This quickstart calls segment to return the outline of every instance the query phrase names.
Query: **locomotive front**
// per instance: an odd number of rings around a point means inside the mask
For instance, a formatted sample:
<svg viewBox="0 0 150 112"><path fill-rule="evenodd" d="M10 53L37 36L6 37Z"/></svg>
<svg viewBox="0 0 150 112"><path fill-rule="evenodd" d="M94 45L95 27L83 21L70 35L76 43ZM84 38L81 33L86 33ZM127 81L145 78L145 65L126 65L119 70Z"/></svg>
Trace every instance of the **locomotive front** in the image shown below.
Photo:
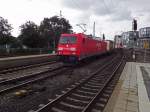
<svg viewBox="0 0 150 112"><path fill-rule="evenodd" d="M73 34L62 34L59 41L58 45L57 54L59 56L60 60L61 61L65 63L76 63L78 60L79 53L78 52L78 40L77 35Z"/></svg>

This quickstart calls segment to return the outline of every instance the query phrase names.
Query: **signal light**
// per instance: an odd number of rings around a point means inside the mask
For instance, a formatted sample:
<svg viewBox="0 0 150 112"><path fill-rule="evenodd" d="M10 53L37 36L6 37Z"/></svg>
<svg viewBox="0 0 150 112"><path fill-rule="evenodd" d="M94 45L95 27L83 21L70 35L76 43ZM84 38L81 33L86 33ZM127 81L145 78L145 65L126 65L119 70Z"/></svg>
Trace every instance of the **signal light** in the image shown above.
<svg viewBox="0 0 150 112"><path fill-rule="evenodd" d="M137 20L133 19L133 26L132 26L134 31L138 30L137 29Z"/></svg>

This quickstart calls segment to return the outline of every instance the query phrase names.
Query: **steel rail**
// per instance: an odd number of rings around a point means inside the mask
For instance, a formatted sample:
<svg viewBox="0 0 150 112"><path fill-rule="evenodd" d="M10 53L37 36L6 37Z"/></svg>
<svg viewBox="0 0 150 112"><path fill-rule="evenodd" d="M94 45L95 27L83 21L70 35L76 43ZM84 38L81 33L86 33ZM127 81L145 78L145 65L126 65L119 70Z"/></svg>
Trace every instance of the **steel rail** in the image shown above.
<svg viewBox="0 0 150 112"><path fill-rule="evenodd" d="M53 61L49 62L41 63L36 64L28 65L16 67L11 68L2 70L1 69L0 74L5 74L11 72L13 72L26 69L29 68L37 67L50 64L56 63L58 61Z"/></svg>
<svg viewBox="0 0 150 112"><path fill-rule="evenodd" d="M116 59L118 58L116 56L114 60L110 60L112 61L104 65L98 70L96 72L92 73L93 74L86 79L82 81L76 86L71 89L67 92L65 94L61 95L47 104L41 108L34 112L47 112L51 110L51 108L61 101L63 99L72 93L73 93L73 91L80 87L93 77L97 74L102 70L109 66L109 65L113 64L113 63L115 60Z"/></svg>
<svg viewBox="0 0 150 112"><path fill-rule="evenodd" d="M33 79L29 81L24 82L17 85L12 86L4 89L0 91L0 94L3 94L15 89L22 87L28 84L37 82L45 79L48 78L56 76L58 73L53 73L55 74L50 74L52 75L48 74L48 75L39 77L35 79ZM34 77L36 75L40 75L45 74L51 72L57 72L58 69L60 72L61 72L67 69L62 66L57 68L56 68L52 70L48 70L37 74L34 74ZM15 78L14 80L16 80Z"/></svg>
<svg viewBox="0 0 150 112"><path fill-rule="evenodd" d="M96 101L98 98L102 93L105 88L111 80L119 68L122 63L123 58L122 58L120 63L119 63L115 69L112 73L111 75L106 81L103 86L96 95L87 106L86 106L82 112L91 112L93 106L96 102Z"/></svg>

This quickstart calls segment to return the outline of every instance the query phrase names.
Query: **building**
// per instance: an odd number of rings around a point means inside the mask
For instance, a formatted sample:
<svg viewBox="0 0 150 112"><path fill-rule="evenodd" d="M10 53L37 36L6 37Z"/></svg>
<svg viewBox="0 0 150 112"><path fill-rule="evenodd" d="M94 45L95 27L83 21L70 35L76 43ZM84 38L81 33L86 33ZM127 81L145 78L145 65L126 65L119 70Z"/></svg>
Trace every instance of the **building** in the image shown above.
<svg viewBox="0 0 150 112"><path fill-rule="evenodd" d="M138 43L138 47L141 48L149 49L150 47L150 27L145 27L140 29L139 30L139 36Z"/></svg>
<svg viewBox="0 0 150 112"><path fill-rule="evenodd" d="M120 35L115 35L114 40L114 47L117 48L122 48L123 47L122 44L122 36Z"/></svg>
<svg viewBox="0 0 150 112"><path fill-rule="evenodd" d="M121 36L122 37L122 41L123 47L132 48L137 47L138 44L137 43L139 36L139 32L137 31L129 31L127 32L123 32Z"/></svg>

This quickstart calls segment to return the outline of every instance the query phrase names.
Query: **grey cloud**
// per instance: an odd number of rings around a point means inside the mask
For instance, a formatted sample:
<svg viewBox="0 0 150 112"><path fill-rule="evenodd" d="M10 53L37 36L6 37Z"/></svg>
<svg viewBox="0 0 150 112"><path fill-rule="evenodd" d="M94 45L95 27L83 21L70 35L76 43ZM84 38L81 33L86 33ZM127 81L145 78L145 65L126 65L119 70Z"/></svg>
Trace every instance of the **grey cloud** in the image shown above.
<svg viewBox="0 0 150 112"><path fill-rule="evenodd" d="M85 12L89 12L89 15L93 15L93 14L97 16L109 16L111 20L117 21L128 20L131 18L131 13L132 15L131 11L128 10L128 7L124 6L126 2L125 2L122 0L114 0L116 1L112 0L62 0L62 4L67 7L70 8L79 10L83 12L84 15Z"/></svg>
<svg viewBox="0 0 150 112"><path fill-rule="evenodd" d="M90 16L88 12L84 12L84 14L80 14L78 18L79 18L78 22L81 23L79 22L84 23L88 23L91 16Z"/></svg>
<svg viewBox="0 0 150 112"><path fill-rule="evenodd" d="M125 6L125 5L121 3L115 8L114 9L112 14L110 14L111 19L114 21L120 21L131 20L133 18L132 15L132 11Z"/></svg>
<svg viewBox="0 0 150 112"><path fill-rule="evenodd" d="M103 0L63 0L62 3L63 5L69 7L67 8L71 8L83 11L90 11L96 14L100 15L104 15L108 13L108 11L103 3Z"/></svg>
<svg viewBox="0 0 150 112"><path fill-rule="evenodd" d="M63 5L68 7L71 8L82 10L87 10L91 7L92 1L93 0L62 0L62 3Z"/></svg>

